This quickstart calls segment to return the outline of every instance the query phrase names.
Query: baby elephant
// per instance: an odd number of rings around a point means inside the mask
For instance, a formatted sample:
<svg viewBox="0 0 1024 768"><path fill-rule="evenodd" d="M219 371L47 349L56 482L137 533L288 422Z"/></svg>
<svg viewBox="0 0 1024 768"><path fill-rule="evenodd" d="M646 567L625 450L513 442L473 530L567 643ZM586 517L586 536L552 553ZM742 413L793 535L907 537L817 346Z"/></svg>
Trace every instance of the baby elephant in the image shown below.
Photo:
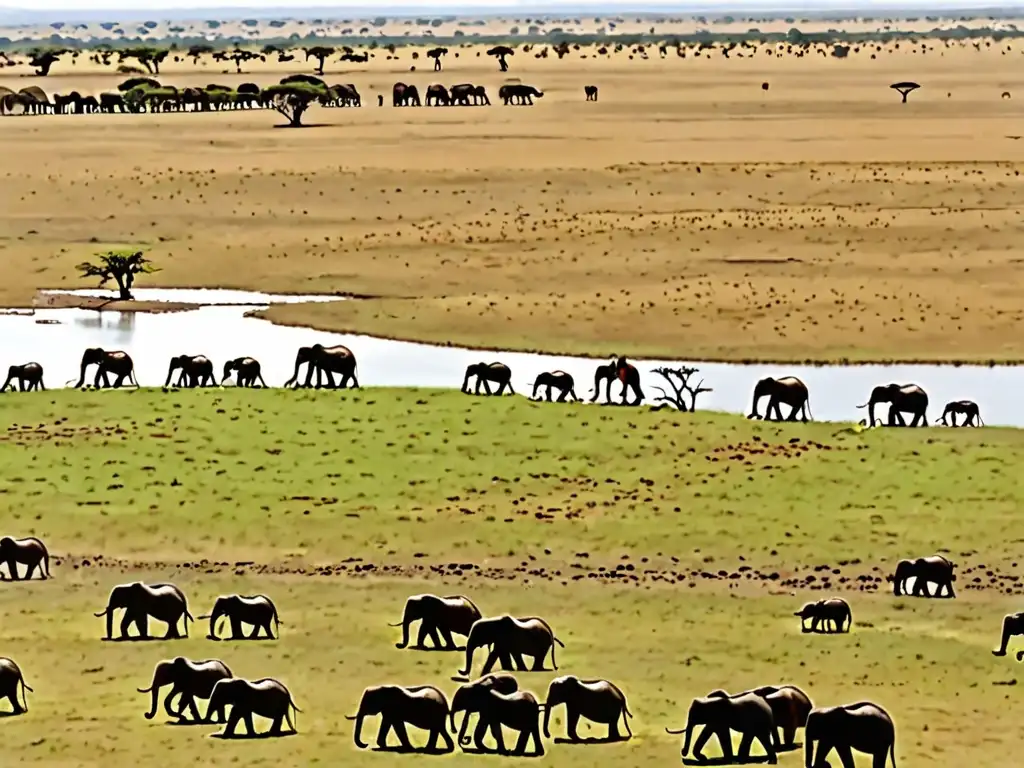
<svg viewBox="0 0 1024 768"><path fill-rule="evenodd" d="M801 626L802 632L813 632L834 633L849 632L852 625L852 612L848 603L840 598L829 598L805 604L795 615L801 617ZM811 625L808 629L805 623L807 619L811 619ZM823 629L819 630L819 625L823 625ZM845 622L846 630L843 628Z"/></svg>
<svg viewBox="0 0 1024 768"><path fill-rule="evenodd" d="M0 657L0 699L7 698L11 703L14 716L27 712L27 698L25 691L34 691L25 682L19 666L11 658ZM18 700L19 682L21 687L21 691L24 707Z"/></svg>
<svg viewBox="0 0 1024 768"><path fill-rule="evenodd" d="M227 617L231 623L231 640L258 639L259 632L263 628L268 639L276 639L271 629L271 621L279 631L279 617L274 603L266 595L244 596L234 594L218 597L210 614L198 616L199 619L210 618L209 639L218 640L217 623L221 618ZM253 626L249 636L243 635L242 623Z"/></svg>
<svg viewBox="0 0 1024 768"><path fill-rule="evenodd" d="M956 427L961 426L980 427L985 425L981 418L979 406L974 401L966 400L961 401L954 401L947 403L941 416L936 422L948 426ZM957 425L956 415L963 415L965 418L961 425ZM951 423L947 424L947 416Z"/></svg>
<svg viewBox="0 0 1024 768"><path fill-rule="evenodd" d="M584 681L572 675L558 677L550 682L544 709L544 736L550 738L549 723L552 709L564 703L566 707L566 727L569 740L573 742L581 742L576 729L581 716L591 721L608 725L607 742L623 740L618 729L620 717L626 730L626 739L631 738L632 734L627 719L632 716L628 709L626 698L620 689L612 683L605 680Z"/></svg>

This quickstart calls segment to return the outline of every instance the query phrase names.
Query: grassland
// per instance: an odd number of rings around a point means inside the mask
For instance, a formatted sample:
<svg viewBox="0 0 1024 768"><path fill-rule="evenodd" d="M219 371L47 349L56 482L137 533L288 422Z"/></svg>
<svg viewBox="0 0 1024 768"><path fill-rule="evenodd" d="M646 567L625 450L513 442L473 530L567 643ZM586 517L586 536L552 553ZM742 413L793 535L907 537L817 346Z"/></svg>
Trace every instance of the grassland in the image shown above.
<svg viewBox="0 0 1024 768"><path fill-rule="evenodd" d="M79 286L73 266L102 247L143 245L164 269L149 284L353 293L374 298L345 304L275 307L267 314L277 322L495 348L733 360L1022 360L1019 221L1020 100L1014 90L1021 42L994 44L928 42L922 46L888 44L841 59L776 50L646 58L572 51L564 60L516 55L509 74L546 92L534 108L398 109L375 106L395 82L480 82L493 93L506 77L473 45L453 51L437 76L407 49L357 65L330 64L327 79L356 83L363 95L363 109L310 111L310 130L280 131L275 113L31 117L0 120L7 153L2 174L6 203L0 215L1 305L30 306L37 288ZM178 85L268 83L305 66L257 62L241 76L205 60L166 64L161 80ZM0 73L0 85L95 93L114 88L119 76L80 60L43 79ZM887 85L907 78L924 85L903 105ZM582 86L592 82L602 89L599 103L585 104Z"/></svg>
<svg viewBox="0 0 1024 768"><path fill-rule="evenodd" d="M0 495L6 509L4 531L43 536L58 559L52 582L9 585L0 590L3 653L19 660L32 687L29 716L5 722L6 755L20 763L86 766L144 760L158 750L168 768L239 760L248 765L318 764L399 765L409 758L355 752L346 721L365 684L435 682L451 693L456 657L395 650L395 622L405 596L421 591L470 593L486 612L543 614L568 646L558 654L561 671L616 680L628 694L637 738L624 746L586 748L549 744L550 761L560 766L592 765L597 758L650 767L678 760L678 743L661 729L680 724L688 698L711 690L785 681L803 685L821 705L868 698L887 706L897 719L899 764L909 767L967 761L979 768L1001 765L1022 731L1014 712L1014 661L991 657L1002 613L1019 607L1017 511L1024 495L1016 468L1024 456L1024 436L1013 430L849 431L837 425L771 425L704 413L696 416L472 398L449 392L367 390L354 394L273 392L59 392L0 399ZM206 739L207 728L176 728L143 719L143 687L156 660L180 653L195 658L222 657L239 675L278 676L292 688L302 709L299 737L253 744ZM112 584L134 579L171 580L184 587L197 614L220 592L270 593L285 620L280 644L214 644L197 636L171 644L102 644L100 620L92 618ZM897 558L947 549L959 564L956 601L893 599L884 580ZM824 590L848 597L856 615L853 634L839 637L802 636L792 611ZM528 687L543 693L549 673L526 677Z"/></svg>

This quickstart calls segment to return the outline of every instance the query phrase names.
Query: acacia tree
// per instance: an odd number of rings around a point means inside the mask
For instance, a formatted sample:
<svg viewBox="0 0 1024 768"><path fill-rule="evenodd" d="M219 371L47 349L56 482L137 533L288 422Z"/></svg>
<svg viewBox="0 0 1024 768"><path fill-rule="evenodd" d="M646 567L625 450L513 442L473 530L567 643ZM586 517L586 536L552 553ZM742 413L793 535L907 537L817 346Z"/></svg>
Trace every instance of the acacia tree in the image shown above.
<svg viewBox="0 0 1024 768"><path fill-rule="evenodd" d="M132 48L119 51L119 62L123 62L127 59L134 59L144 66L150 74L159 74L159 68L162 61L166 58L169 53L169 49L147 48Z"/></svg>
<svg viewBox="0 0 1024 768"><path fill-rule="evenodd" d="M271 106L289 120L289 127L302 127L301 118L312 103L327 95L327 90L324 86L302 82L292 82L269 86L263 91L263 95L269 98Z"/></svg>
<svg viewBox="0 0 1024 768"><path fill-rule="evenodd" d="M249 50L237 48L227 51L218 51L213 54L213 58L217 61L234 61L237 73L242 74L242 64L249 61L258 59L262 61L266 60L266 56Z"/></svg>
<svg viewBox="0 0 1024 768"><path fill-rule="evenodd" d="M190 46L186 55L186 57L192 58L194 65L197 65L200 57L214 52L213 46L204 44Z"/></svg>
<svg viewBox="0 0 1024 768"><path fill-rule="evenodd" d="M315 72L320 75L324 75L324 69L325 61L336 52L335 48L327 46L317 46L304 49L307 62L310 58L314 58L319 62Z"/></svg>
<svg viewBox="0 0 1024 768"><path fill-rule="evenodd" d="M145 257L143 251L110 251L106 253L97 254L98 262L83 262L76 267L81 273L81 277L100 277L99 287L103 286L108 280L114 279L119 287L119 300L133 300L131 290L136 274L149 274L160 270L153 266L151 261Z"/></svg>
<svg viewBox="0 0 1024 768"><path fill-rule="evenodd" d="M30 58L29 65L37 69L36 76L47 77L52 66L65 54L70 51L63 49L46 50L36 49L29 52Z"/></svg>

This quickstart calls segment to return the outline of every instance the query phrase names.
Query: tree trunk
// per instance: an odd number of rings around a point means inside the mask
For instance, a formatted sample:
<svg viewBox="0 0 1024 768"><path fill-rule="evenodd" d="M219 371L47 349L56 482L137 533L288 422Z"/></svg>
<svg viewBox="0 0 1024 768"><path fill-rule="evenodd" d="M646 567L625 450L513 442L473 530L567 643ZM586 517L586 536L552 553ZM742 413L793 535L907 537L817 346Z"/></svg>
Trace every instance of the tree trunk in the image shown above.
<svg viewBox="0 0 1024 768"><path fill-rule="evenodd" d="M132 300L133 297L130 291L130 284L126 284L124 275L120 274L115 274L114 276L119 288L119 300L126 301Z"/></svg>
<svg viewBox="0 0 1024 768"><path fill-rule="evenodd" d="M292 113L290 117L290 127L302 127L301 122L302 117L308 106L304 104L300 104L293 107Z"/></svg>

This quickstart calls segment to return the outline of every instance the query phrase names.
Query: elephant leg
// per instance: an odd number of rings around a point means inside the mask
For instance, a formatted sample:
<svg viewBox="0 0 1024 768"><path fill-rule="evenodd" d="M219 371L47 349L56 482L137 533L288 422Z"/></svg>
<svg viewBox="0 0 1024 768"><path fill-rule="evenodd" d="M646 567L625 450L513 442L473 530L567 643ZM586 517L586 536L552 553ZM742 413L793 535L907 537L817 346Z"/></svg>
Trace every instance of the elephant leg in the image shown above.
<svg viewBox="0 0 1024 768"><path fill-rule="evenodd" d="M618 727L619 719L619 715L617 712L615 719L609 723L609 726L607 738L610 741L617 741L621 740L621 735Z"/></svg>
<svg viewBox="0 0 1024 768"><path fill-rule="evenodd" d="M580 714L572 709L571 707L567 707L566 726L568 738L572 741L579 741L577 730Z"/></svg>
<svg viewBox="0 0 1024 768"><path fill-rule="evenodd" d="M522 654L518 652L512 652L506 655L506 658L510 659L510 663L506 669L512 669L512 663L515 663L515 668L519 671L527 671L527 669Z"/></svg>
<svg viewBox="0 0 1024 768"><path fill-rule="evenodd" d="M564 388L561 393L557 399L557 402L561 403L565 402L569 394L569 390Z"/></svg>
<svg viewBox="0 0 1024 768"><path fill-rule="evenodd" d="M284 718L283 713L274 718L271 725L269 732L272 735L280 735L282 731L282 726Z"/></svg>
<svg viewBox="0 0 1024 768"><path fill-rule="evenodd" d="M711 730L710 726L705 725L694 743L692 753L694 757L699 760L704 760L702 750L708 741L715 732Z"/></svg>
<svg viewBox="0 0 1024 768"><path fill-rule="evenodd" d="M259 632L260 628L260 624L253 624L252 626L253 628L248 637L249 640L257 639ZM268 631L269 634L269 628Z"/></svg>
<svg viewBox="0 0 1024 768"><path fill-rule="evenodd" d="M544 660L547 654L547 650L544 653L534 656L531 671L539 672L540 671L544 671Z"/></svg>
<svg viewBox="0 0 1024 768"><path fill-rule="evenodd" d="M172 639L177 639L181 637L177 626L178 622L177 618L167 622L167 630L163 639L167 640Z"/></svg>
<svg viewBox="0 0 1024 768"><path fill-rule="evenodd" d="M733 761L733 753L730 730L728 726L718 728L716 732L718 737L725 762L730 763Z"/></svg>
<svg viewBox="0 0 1024 768"><path fill-rule="evenodd" d="M787 747L792 747L795 743L797 728L794 724L787 724L782 729L782 739L781 744Z"/></svg>
<svg viewBox="0 0 1024 768"><path fill-rule="evenodd" d="M15 686L7 697L12 706L13 712L15 715L23 713L25 711L18 700L17 693L17 686L15 683Z"/></svg>
<svg viewBox="0 0 1024 768"><path fill-rule="evenodd" d="M752 733L746 732L742 736L736 759L740 762L746 762L750 756L750 752L754 737Z"/></svg>
<svg viewBox="0 0 1024 768"><path fill-rule="evenodd" d="M233 615L230 617L231 633L231 640L239 640L244 639L244 635L240 619Z"/></svg>
<svg viewBox="0 0 1024 768"><path fill-rule="evenodd" d="M835 750L840 759L843 768L856 768L855 762L852 753L851 748L847 745L840 745L836 744Z"/></svg>
<svg viewBox="0 0 1024 768"><path fill-rule="evenodd" d="M773 737L777 738L774 727L769 730L769 732L758 734L757 739L761 744L765 751L770 764L776 764L777 760L776 749L772 742Z"/></svg>
<svg viewBox="0 0 1024 768"><path fill-rule="evenodd" d="M381 749L387 749L387 737L393 727L393 724L389 717L383 715L376 741L377 747Z"/></svg>
<svg viewBox="0 0 1024 768"><path fill-rule="evenodd" d="M182 716L185 710L184 698L187 698L187 704L189 712L194 721L198 722L202 719L194 697L190 694L184 694L179 713L179 718L183 719Z"/></svg>
<svg viewBox="0 0 1024 768"><path fill-rule="evenodd" d="M232 706L230 714L228 715L227 722L224 729L223 734L228 737L234 736L235 731L240 715L238 714L236 706Z"/></svg>
<svg viewBox="0 0 1024 768"><path fill-rule="evenodd" d="M489 653L481 672L481 676L488 674L499 659L499 655L497 651L492 649ZM504 664L505 659L503 655L502 660L502 669L509 669Z"/></svg>
<svg viewBox="0 0 1024 768"><path fill-rule="evenodd" d="M243 713L243 720L246 727L246 731L249 736L255 736L256 734L253 719L253 714L250 710Z"/></svg>
<svg viewBox="0 0 1024 768"><path fill-rule="evenodd" d="M494 721L491 725L491 732L496 744L496 751L500 754L507 754L505 745L504 744L502 729L500 723Z"/></svg>
<svg viewBox="0 0 1024 768"><path fill-rule="evenodd" d="M492 393L488 382L486 379L482 379L482 380L478 378L478 385L482 384L485 394L488 396L492 395Z"/></svg>
<svg viewBox="0 0 1024 768"><path fill-rule="evenodd" d="M30 580L39 564L38 562L31 562L27 564L27 569L26 573L24 577L25 580ZM41 567L40 570L41 573Z"/></svg>
<svg viewBox="0 0 1024 768"><path fill-rule="evenodd" d="M438 731L439 734L443 740L445 745L444 752L453 752L455 749L455 743L447 731L447 729L443 723Z"/></svg>
<svg viewBox="0 0 1024 768"><path fill-rule="evenodd" d="M442 647L442 642L436 625L431 625L429 628L429 635L432 641L434 649L438 649Z"/></svg>
<svg viewBox="0 0 1024 768"><path fill-rule="evenodd" d="M443 647L449 650L453 650L457 647L450 629L446 627L441 627L440 632L444 643Z"/></svg>
<svg viewBox="0 0 1024 768"><path fill-rule="evenodd" d="M407 732L405 722L401 720L399 720L393 723L393 727L403 749L407 750L411 750L412 748Z"/></svg>
<svg viewBox="0 0 1024 768"><path fill-rule="evenodd" d="M421 620L417 635L417 639L414 647L417 649L423 649L425 646L425 641L429 630L429 626L426 620Z"/></svg>
<svg viewBox="0 0 1024 768"><path fill-rule="evenodd" d="M481 715L478 719L476 727L473 734L473 742L477 750L484 751L486 748L484 742L484 738L490 726Z"/></svg>
<svg viewBox="0 0 1024 768"><path fill-rule="evenodd" d="M525 755L527 746L531 735L530 730L525 730L520 731L515 746L512 751L512 754L521 756Z"/></svg>

